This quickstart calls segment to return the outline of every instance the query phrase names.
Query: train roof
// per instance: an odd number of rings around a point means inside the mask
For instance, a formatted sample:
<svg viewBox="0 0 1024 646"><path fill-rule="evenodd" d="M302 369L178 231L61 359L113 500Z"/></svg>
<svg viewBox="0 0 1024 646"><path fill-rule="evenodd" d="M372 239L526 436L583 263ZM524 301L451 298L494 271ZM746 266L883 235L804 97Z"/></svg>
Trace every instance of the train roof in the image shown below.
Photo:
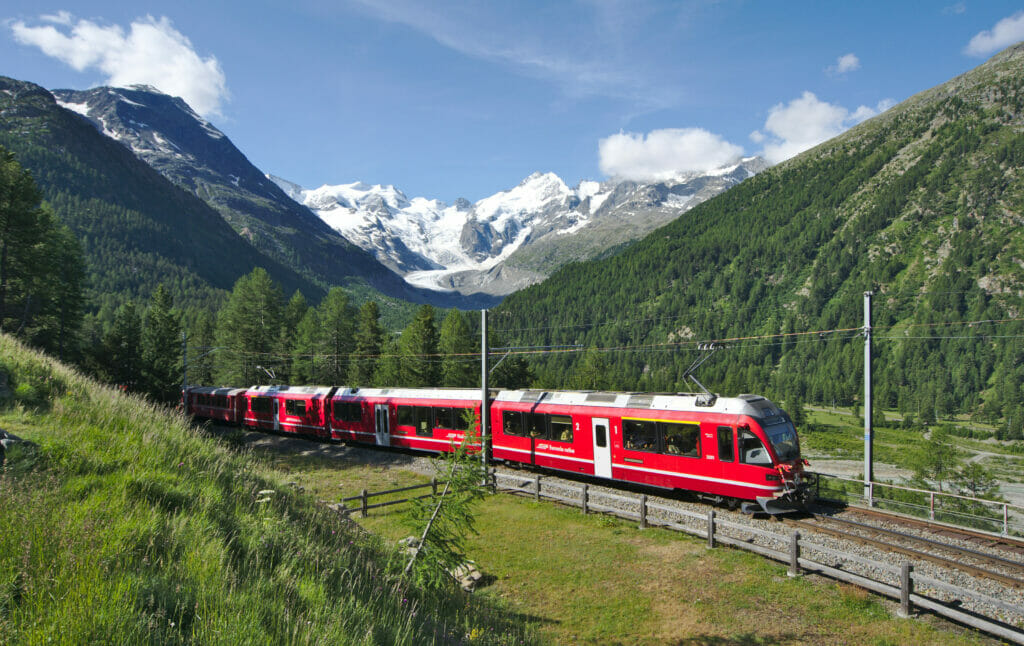
<svg viewBox="0 0 1024 646"><path fill-rule="evenodd" d="M253 386L247 390L247 392L260 395L285 395L289 394L302 395L329 395L336 388L324 386L300 386L278 385L272 385L270 386Z"/></svg>
<svg viewBox="0 0 1024 646"><path fill-rule="evenodd" d="M191 386L187 389L189 393L204 394L227 395L236 395L245 392L246 388L224 387L194 386Z"/></svg>
<svg viewBox="0 0 1024 646"><path fill-rule="evenodd" d="M655 393L575 391L517 390L491 391L492 401L538 404L550 404L658 410L684 410L703 411L763 418L777 415L781 412L773 402L759 395L744 394L733 397L708 396L702 393ZM480 401L480 389L429 388L338 388L332 399L345 399L357 397L386 397L418 399Z"/></svg>
<svg viewBox="0 0 1024 646"><path fill-rule="evenodd" d="M411 398L480 401L481 395L480 389L450 388L338 388L332 399L359 397L382 397Z"/></svg>
<svg viewBox="0 0 1024 646"><path fill-rule="evenodd" d="M556 404L578 406L659 410L687 410L712 412L734 415L744 415L761 418L777 415L781 412L773 402L759 395L744 394L733 397L723 397L701 393L645 393L585 391L514 390L510 391L501 391L495 399L499 401L538 404Z"/></svg>

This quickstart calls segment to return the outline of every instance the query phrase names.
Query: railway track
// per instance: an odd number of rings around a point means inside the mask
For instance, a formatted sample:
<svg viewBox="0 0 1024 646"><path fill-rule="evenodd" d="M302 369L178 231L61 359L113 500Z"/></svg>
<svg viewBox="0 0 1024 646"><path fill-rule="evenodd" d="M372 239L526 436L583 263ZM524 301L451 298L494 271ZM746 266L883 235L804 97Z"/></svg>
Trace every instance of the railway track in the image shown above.
<svg viewBox="0 0 1024 646"><path fill-rule="evenodd" d="M793 518L779 518L781 522L788 525L873 547L883 551L897 553L934 564L944 568L958 570L976 577L985 578L1016 589L1024 589L1024 562L1018 560L896 530L837 517L814 513L812 521ZM887 516L886 521L897 522L895 518Z"/></svg>
<svg viewBox="0 0 1024 646"><path fill-rule="evenodd" d="M1024 541L1010 537L993 534L902 515L870 508L848 507L843 514L876 519L902 526L920 529L941 537L972 543L987 549L1000 551L1017 558L1020 562L1024 563Z"/></svg>

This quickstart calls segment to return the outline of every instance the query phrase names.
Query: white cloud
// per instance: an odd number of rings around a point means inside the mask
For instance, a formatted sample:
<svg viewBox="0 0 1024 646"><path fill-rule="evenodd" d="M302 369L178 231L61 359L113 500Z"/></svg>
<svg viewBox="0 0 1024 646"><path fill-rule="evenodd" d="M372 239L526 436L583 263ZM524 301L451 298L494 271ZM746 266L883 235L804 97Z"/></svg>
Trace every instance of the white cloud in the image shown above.
<svg viewBox="0 0 1024 646"><path fill-rule="evenodd" d="M839 75L860 69L860 62L858 57L852 53L848 53L837 58L836 65L829 66L826 70L829 74Z"/></svg>
<svg viewBox="0 0 1024 646"><path fill-rule="evenodd" d="M729 143L716 134L697 128L655 130L645 135L634 133L619 133L599 140L600 169L607 175L635 181L664 181L683 172L708 171L736 162L743 153L742 147Z"/></svg>
<svg viewBox="0 0 1024 646"><path fill-rule="evenodd" d="M542 11L518 12L510 9L515 3L468 3L458 0L436 0L432 2L413 0L352 0L373 18L404 26L459 54L505 67L520 75L549 82L568 98L601 96L630 101L642 110L662 109L678 103L683 92L677 84L667 83L663 74L664 50L657 41L659 31L652 28L652 23L664 24L667 20L678 26L685 21L686 7L669 4L670 9L660 12L655 3L638 0L584 0L573 3L548 3Z"/></svg>
<svg viewBox="0 0 1024 646"><path fill-rule="evenodd" d="M975 35L964 49L964 53L971 56L986 56L1024 39L1024 11L1020 11L1015 14L1001 20L990 30L983 31Z"/></svg>
<svg viewBox="0 0 1024 646"><path fill-rule="evenodd" d="M763 128L765 132L757 131L751 134L751 139L758 143L765 143L762 155L772 163L780 162L838 135L847 129L892 107L893 103L891 99L882 100L875 108L861 105L852 113L844 107L819 100L812 92L805 91L802 95L786 104L778 104L772 108Z"/></svg>
<svg viewBox="0 0 1024 646"><path fill-rule="evenodd" d="M57 14L49 14L40 16L41 21L67 26L71 26L73 19L73 17L71 13L65 10L57 11Z"/></svg>
<svg viewBox="0 0 1024 646"><path fill-rule="evenodd" d="M29 26L21 21L14 21L10 26L18 43L37 47L44 53L69 65L78 71L96 69L107 75L106 84L121 87L139 84L151 85L168 94L181 97L196 111L204 115L219 115L222 104L228 97L224 74L216 57L201 58L195 51L189 39L175 29L167 17L156 19L151 16L134 20L127 32L118 25L102 26L89 20L75 20L70 13L63 11L55 15L41 16L40 21L51 23L43 26Z"/></svg>

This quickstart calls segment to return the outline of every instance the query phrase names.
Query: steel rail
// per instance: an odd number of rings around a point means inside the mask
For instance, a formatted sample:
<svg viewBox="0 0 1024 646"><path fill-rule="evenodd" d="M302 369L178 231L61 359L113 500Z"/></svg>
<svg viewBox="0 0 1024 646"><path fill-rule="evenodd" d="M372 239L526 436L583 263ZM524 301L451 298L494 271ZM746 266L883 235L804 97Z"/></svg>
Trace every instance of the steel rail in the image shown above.
<svg viewBox="0 0 1024 646"><path fill-rule="evenodd" d="M943 533L958 534L975 540L986 541L992 546L1010 550L1016 553L1024 554L1024 540L1015 539L1010 537L960 527L912 517L901 514L868 508L856 507L846 507L848 513L881 518L897 523L928 529L937 533Z"/></svg>
<svg viewBox="0 0 1024 646"><path fill-rule="evenodd" d="M972 575L997 581L1003 584L1017 588L1024 588L1024 580L975 566L959 562L915 549L899 546L883 540L871 538L810 522L788 518L779 518L780 522L789 525L806 529L812 532L820 533L874 547L887 552L894 552L933 563L947 568L961 570Z"/></svg>
<svg viewBox="0 0 1024 646"><path fill-rule="evenodd" d="M903 539L920 543L935 548L946 550L956 554L965 555L990 564L1008 568L1024 573L1024 562L1014 560L920 536L910 534L893 529L862 523L844 518L818 514L814 514L815 520L837 523L882 534L897 536Z"/></svg>

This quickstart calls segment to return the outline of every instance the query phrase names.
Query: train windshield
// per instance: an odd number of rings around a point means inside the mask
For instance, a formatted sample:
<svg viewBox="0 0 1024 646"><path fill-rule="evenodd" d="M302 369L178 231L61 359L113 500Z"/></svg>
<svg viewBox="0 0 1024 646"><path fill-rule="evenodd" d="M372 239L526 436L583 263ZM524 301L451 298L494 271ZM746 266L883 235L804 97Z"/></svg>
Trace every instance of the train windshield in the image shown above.
<svg viewBox="0 0 1024 646"><path fill-rule="evenodd" d="M762 427L774 450L779 461L784 462L799 459L800 455L796 431L791 421L783 416L777 416L764 421Z"/></svg>

